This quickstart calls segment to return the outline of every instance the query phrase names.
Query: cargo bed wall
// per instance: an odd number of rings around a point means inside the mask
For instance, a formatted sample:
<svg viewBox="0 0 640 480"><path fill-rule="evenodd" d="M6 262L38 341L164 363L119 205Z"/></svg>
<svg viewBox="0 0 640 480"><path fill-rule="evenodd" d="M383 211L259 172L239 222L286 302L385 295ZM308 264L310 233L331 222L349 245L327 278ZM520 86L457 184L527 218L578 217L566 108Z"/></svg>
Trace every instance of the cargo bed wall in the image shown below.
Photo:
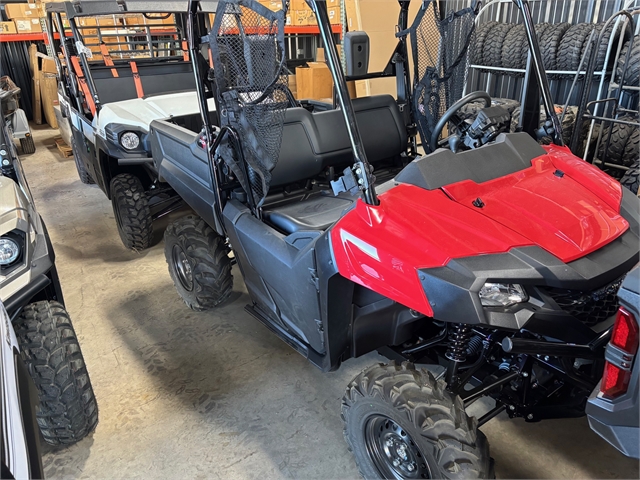
<svg viewBox="0 0 640 480"><path fill-rule="evenodd" d="M151 150L155 166L159 173L160 180L168 183L196 213L200 216L211 226L217 230L213 212L214 196L206 152L197 145L198 134L175 124L160 120L153 120L150 125Z"/></svg>

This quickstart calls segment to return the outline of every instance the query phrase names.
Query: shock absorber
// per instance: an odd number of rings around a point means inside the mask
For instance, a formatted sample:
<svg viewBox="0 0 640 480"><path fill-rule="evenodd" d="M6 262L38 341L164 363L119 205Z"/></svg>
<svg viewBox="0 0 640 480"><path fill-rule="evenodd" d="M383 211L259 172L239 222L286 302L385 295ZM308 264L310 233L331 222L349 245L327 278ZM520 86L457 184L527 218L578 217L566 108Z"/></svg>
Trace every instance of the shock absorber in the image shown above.
<svg viewBox="0 0 640 480"><path fill-rule="evenodd" d="M449 361L447 369L447 383L450 389L456 388L457 386L458 377L457 373L459 364L466 361L468 348L471 337L471 329L469 325L463 324L462 323L453 325L453 330L449 336L449 344L445 356Z"/></svg>

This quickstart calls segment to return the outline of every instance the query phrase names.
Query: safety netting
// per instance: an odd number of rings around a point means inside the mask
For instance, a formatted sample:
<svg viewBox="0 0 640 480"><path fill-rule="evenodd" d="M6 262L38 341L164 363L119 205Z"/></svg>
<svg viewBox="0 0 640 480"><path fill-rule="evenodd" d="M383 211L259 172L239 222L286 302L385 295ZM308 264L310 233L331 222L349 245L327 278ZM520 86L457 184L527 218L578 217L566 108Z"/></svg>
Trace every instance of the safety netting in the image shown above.
<svg viewBox="0 0 640 480"><path fill-rule="evenodd" d="M223 159L238 179L247 193L253 196L256 208L262 204L267 194L271 177L270 173L276 165L280 150L285 112L290 100L285 61L284 34L285 16L284 11L273 12L254 0L223 0L218 5L212 30L209 38L220 110L221 125L231 127L238 133L239 145L223 144Z"/></svg>
<svg viewBox="0 0 640 480"><path fill-rule="evenodd" d="M399 32L397 36L409 36L413 58L414 78L414 90L411 106L424 148L428 150L429 140L438 120L450 106L462 97L466 80L468 63L467 54L469 45L473 40L477 10L477 5L457 11L451 11L442 16L437 1L423 0L422 5L412 25L406 30Z"/></svg>

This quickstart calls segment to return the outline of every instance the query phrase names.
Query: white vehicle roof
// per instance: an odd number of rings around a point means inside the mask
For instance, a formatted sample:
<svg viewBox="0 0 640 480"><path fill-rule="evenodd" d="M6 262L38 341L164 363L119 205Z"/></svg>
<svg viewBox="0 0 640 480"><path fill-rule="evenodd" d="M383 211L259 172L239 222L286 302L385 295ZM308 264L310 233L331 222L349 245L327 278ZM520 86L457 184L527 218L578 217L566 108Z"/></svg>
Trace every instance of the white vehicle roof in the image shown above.
<svg viewBox="0 0 640 480"><path fill-rule="evenodd" d="M102 105L98 115L94 119L94 127L101 137L105 138L104 127L110 123L134 126L144 132L148 132L149 126L152 120L164 119L174 116L180 116L198 113L199 109L196 90L184 92L158 95L147 98L136 98ZM215 105L213 99L209 99L209 110L215 110Z"/></svg>

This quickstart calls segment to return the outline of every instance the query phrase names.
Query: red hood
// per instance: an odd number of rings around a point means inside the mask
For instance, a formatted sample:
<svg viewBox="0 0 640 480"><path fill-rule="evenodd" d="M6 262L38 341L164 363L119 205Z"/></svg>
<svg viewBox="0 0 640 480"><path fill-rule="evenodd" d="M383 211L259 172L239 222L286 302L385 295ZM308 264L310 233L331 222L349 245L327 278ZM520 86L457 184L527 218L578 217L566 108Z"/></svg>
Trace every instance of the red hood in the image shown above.
<svg viewBox="0 0 640 480"><path fill-rule="evenodd" d="M621 192L619 184L611 179L601 182L603 173L577 159L582 165L575 173L567 162L575 157L564 158L564 148L534 159L531 168L481 184L465 181L442 188L452 199L518 233L565 262L569 262L600 248L622 234L629 225L619 213ZM478 198L482 200L484 207L478 208L472 204ZM593 184L586 186L585 174ZM579 179L574 178L578 170L581 174Z"/></svg>
<svg viewBox="0 0 640 480"><path fill-rule="evenodd" d="M440 189L428 190L412 185L400 184L379 195L380 206L365 205L361 200L332 227L331 240L334 257L341 275L427 315L434 313L419 280L418 269L442 267L451 259L488 254L504 253L514 248L537 245L566 262L583 256L618 237L628 228L628 224L619 214L622 192L619 184L594 167L576 158L565 148L547 147L548 153L533 160L531 168L480 184L466 180ZM472 204L478 197L485 204L481 209Z"/></svg>

